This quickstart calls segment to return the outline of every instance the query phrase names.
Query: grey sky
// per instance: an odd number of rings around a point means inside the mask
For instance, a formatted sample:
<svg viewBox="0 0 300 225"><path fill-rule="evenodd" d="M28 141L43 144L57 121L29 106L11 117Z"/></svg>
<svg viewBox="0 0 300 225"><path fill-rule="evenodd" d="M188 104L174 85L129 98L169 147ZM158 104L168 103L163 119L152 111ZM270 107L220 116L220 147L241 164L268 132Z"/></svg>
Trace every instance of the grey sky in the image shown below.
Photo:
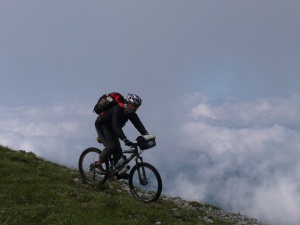
<svg viewBox="0 0 300 225"><path fill-rule="evenodd" d="M155 150L145 153L145 160L159 168L164 180L164 192L192 199L210 201L230 210L242 212L273 224L296 225L300 219L298 213L300 206L298 153L300 124L299 111L300 32L298 24L300 20L300 0L235 0L213 1L209 0L99 1L60 0L44 1L8 1L0 0L0 144L35 152L40 156L76 167L79 154L84 148L97 145L95 139L93 106L100 94L113 91L138 93L143 99L143 105L138 112L149 132L154 133L157 137L158 146ZM139 134L129 125L124 130L132 140ZM195 178L190 177L192 173L197 173ZM280 220L289 217L289 222ZM229 198L236 193L236 198Z"/></svg>
<svg viewBox="0 0 300 225"><path fill-rule="evenodd" d="M300 2L296 1L270 1L141 1L96 1L42 1L1 1L0 17L1 35L0 51L2 87L15 91L20 90L25 94L26 101L39 104L49 91L56 90L62 101L65 97L67 101L76 99L87 100L94 96L97 92L81 91L83 89L102 90L106 88L128 90L123 86L131 84L136 91L142 90L148 94L159 94L178 95L182 93L198 91L213 95L249 98L263 96L287 96L297 92L300 50L299 44L300 34L298 27ZM32 90L39 93L38 97L32 94ZM11 101L19 104L13 95ZM115 83L111 88L106 83Z"/></svg>

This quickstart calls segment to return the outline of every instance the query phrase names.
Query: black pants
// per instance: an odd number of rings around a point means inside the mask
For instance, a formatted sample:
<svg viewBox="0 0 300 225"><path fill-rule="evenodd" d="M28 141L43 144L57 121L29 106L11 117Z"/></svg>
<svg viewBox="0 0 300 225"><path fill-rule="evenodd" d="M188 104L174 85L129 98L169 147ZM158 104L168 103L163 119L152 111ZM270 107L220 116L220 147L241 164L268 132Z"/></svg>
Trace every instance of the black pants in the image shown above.
<svg viewBox="0 0 300 225"><path fill-rule="evenodd" d="M121 145L119 139L116 134L111 125L107 125L101 124L100 118L99 118L95 121L95 125L97 133L101 140L105 148L103 150L100 156L101 163L102 162L103 162L112 154L115 161L116 161L122 156L122 152Z"/></svg>

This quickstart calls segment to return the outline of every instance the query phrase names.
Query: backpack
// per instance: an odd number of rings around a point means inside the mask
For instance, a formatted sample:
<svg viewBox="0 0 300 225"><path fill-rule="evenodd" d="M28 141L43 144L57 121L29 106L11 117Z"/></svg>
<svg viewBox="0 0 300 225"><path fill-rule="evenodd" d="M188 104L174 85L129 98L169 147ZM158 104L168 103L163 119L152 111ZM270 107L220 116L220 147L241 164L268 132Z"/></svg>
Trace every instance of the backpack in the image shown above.
<svg viewBox="0 0 300 225"><path fill-rule="evenodd" d="M112 107L113 105L118 104L122 108L124 108L124 104L125 100L123 96L120 93L116 92L112 92L114 93L105 94L101 96L94 107L93 113L94 112L99 115L103 113L106 110Z"/></svg>

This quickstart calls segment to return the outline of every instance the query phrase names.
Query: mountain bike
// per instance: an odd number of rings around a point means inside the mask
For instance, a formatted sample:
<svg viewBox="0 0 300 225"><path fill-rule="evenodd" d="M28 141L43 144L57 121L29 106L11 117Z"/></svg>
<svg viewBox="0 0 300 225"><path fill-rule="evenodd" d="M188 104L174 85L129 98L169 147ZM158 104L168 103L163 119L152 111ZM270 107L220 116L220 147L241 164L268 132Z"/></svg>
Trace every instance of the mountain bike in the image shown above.
<svg viewBox="0 0 300 225"><path fill-rule="evenodd" d="M137 141L129 150L122 150L123 156L123 159L120 159L123 163L116 162L112 154L102 165L103 169L108 172L105 175L101 175L95 171L95 165L102 152L99 148L92 147L85 149L80 156L79 161L79 170L84 183L92 185L102 185L110 178L115 178L126 173L130 168L129 162L135 158L135 164L130 171L128 178L128 182L130 190L134 197L145 203L153 202L157 201L161 194L162 188L162 181L159 173L154 166L148 163L144 162L142 157L140 156L146 149L150 149L156 145L154 135L146 135L137 137ZM124 157L126 154L130 154L129 157Z"/></svg>

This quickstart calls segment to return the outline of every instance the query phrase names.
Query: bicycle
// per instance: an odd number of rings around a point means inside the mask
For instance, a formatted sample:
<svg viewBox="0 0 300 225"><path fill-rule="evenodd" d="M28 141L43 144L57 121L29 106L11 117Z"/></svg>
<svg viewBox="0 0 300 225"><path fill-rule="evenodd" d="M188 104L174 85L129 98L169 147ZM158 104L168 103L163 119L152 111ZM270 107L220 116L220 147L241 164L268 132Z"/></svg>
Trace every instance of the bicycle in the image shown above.
<svg viewBox="0 0 300 225"><path fill-rule="evenodd" d="M144 150L152 148L156 145L154 135L144 135L137 138L137 143L134 143L133 147L127 150L122 150L123 156L126 154L131 154L127 159L123 158L124 162L120 165L116 166L117 165L112 154L106 161L102 163L102 167L108 172L104 175L101 175L95 171L95 165L100 156L102 151L98 148L92 147L85 149L80 156L79 161L79 170L84 183L91 185L95 185L97 184L102 185L110 178L115 178L129 171L130 167L129 162L135 158L135 164L130 171L128 179L129 188L134 197L145 203L148 203L157 201L161 194L162 188L162 181L159 173L154 166L148 163L144 162L142 157L140 156Z"/></svg>

